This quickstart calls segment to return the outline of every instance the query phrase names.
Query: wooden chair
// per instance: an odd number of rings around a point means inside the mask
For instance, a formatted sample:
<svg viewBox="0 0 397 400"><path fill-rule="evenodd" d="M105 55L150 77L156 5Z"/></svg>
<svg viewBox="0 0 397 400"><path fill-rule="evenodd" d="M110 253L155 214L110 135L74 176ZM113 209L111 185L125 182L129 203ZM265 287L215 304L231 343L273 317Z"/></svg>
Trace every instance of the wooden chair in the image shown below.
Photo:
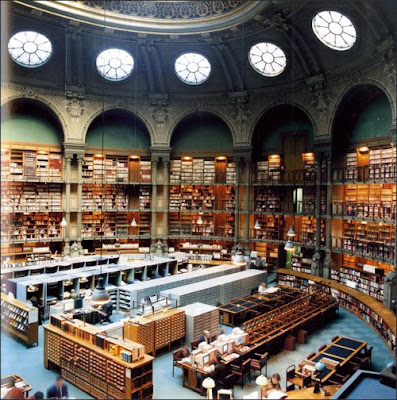
<svg viewBox="0 0 397 400"><path fill-rule="evenodd" d="M291 391L295 389L295 383L293 379L295 378L295 365L290 365L286 370L286 391Z"/></svg>
<svg viewBox="0 0 397 400"><path fill-rule="evenodd" d="M233 390L231 389L219 389L217 393L217 399L220 400L233 399Z"/></svg>
<svg viewBox="0 0 397 400"><path fill-rule="evenodd" d="M317 354L314 352L311 353L307 355L309 356L306 357L307 359L308 360L315 356Z"/></svg>
<svg viewBox="0 0 397 400"><path fill-rule="evenodd" d="M176 357L180 350L179 348L178 350L177 350L172 353L173 355L173 364L172 375L174 378L174 370L175 366L178 367L180 367L180 364L178 363L179 359Z"/></svg>
<svg viewBox="0 0 397 400"><path fill-rule="evenodd" d="M332 337L331 341L334 342L340 337L337 335L333 337Z"/></svg>
<svg viewBox="0 0 397 400"><path fill-rule="evenodd" d="M244 384L244 378L248 376L249 378L250 383L251 381L251 368L250 366L251 362L251 358L249 358L240 365L231 364L231 370L232 374L236 376L238 380L239 379L241 378L241 386L243 390Z"/></svg>
<svg viewBox="0 0 397 400"><path fill-rule="evenodd" d="M266 367L265 377L267 374L267 362L269 357L269 353L265 352L267 353L261 354L263 355L256 353L255 352L253 356L257 358L251 358L251 370L258 371L261 375L263 367Z"/></svg>
<svg viewBox="0 0 397 400"><path fill-rule="evenodd" d="M358 355L353 358L352 363L355 363L356 361L364 367L367 366L369 369L371 366L371 362L373 346L370 347L370 348L366 350L363 356Z"/></svg>
<svg viewBox="0 0 397 400"><path fill-rule="evenodd" d="M324 344L320 346L318 350L320 352L328 346L325 344Z"/></svg>
<svg viewBox="0 0 397 400"><path fill-rule="evenodd" d="M191 350L194 350L198 348L199 340L200 339L196 339L196 340L191 341Z"/></svg>

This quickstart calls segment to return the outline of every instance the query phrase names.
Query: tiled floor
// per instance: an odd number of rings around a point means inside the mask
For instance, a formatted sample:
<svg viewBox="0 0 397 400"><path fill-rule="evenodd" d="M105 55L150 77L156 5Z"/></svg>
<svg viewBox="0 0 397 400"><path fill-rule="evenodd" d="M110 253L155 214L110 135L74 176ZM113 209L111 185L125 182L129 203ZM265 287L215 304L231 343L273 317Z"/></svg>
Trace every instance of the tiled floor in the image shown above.
<svg viewBox="0 0 397 400"><path fill-rule="evenodd" d="M372 370L379 371L388 363L393 360L393 356L381 338L367 325L357 317L341 308L338 318L308 337L308 343L304 345L298 345L294 352L283 351L268 361L268 375L277 372L282 376L282 386L285 386L285 370L290 365L297 364L311 352L317 350L320 345L329 343L333 335L342 335L366 341L369 347L373 346ZM46 370L43 366L43 328L39 327L39 346L26 350L26 346L4 332L1 333L1 377L10 374L16 374L25 378L34 388L33 392L39 390L45 392L47 387L53 383L57 374L55 371ZM172 378L172 354L167 351L160 351L154 362L154 399L161 399L175 398L188 399L201 398L199 394L182 387L182 373L179 368L175 368L175 376ZM235 386L235 397L240 398L256 390L255 377L251 384L245 384L243 392L240 386ZM79 399L91 399L93 398L73 385L68 383L70 396ZM112 316L115 321L120 316ZM231 328L226 327L226 333Z"/></svg>

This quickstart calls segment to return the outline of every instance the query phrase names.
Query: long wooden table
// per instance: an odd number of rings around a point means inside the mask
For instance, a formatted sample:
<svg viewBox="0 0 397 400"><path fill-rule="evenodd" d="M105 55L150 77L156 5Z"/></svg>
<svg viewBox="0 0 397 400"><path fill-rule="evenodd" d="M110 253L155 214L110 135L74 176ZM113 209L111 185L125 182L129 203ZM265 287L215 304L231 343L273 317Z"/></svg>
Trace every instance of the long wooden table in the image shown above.
<svg viewBox="0 0 397 400"><path fill-rule="evenodd" d="M328 385L324 386L324 388L328 393L329 391L329 396L325 396L322 392L318 393L313 393L313 387L296 390L291 391L287 392L287 398L290 399L328 399L330 398L340 389L341 385Z"/></svg>
<svg viewBox="0 0 397 400"><path fill-rule="evenodd" d="M295 300L299 289L294 289L285 287L274 293L259 293L230 301L230 302L220 306L218 308L223 317L223 324L230 326L235 326L237 321L242 319L241 316L248 311L255 312L258 314L269 311L282 305L289 301Z"/></svg>
<svg viewBox="0 0 397 400"><path fill-rule="evenodd" d="M323 358L327 358L339 363L338 365L338 369L343 366L347 364L354 357L364 349L367 347L367 343L363 341L346 337L340 337L330 344L328 346L311 358L310 357L309 361L318 362L322 360ZM324 383L336 372L336 368L325 368L327 369L320 374L320 381Z"/></svg>
<svg viewBox="0 0 397 400"><path fill-rule="evenodd" d="M292 383L300 387L302 387L310 383L314 384L316 380L325 383L338 371L345 365L357 354L367 347L367 343L360 340L344 337L340 337L331 343L322 350L309 359L299 363L299 367L295 369L295 377L288 377L288 382ZM314 368L315 363L319 362L322 361L326 366L325 370L319 373L316 373L316 377L305 375L302 370L307 364Z"/></svg>

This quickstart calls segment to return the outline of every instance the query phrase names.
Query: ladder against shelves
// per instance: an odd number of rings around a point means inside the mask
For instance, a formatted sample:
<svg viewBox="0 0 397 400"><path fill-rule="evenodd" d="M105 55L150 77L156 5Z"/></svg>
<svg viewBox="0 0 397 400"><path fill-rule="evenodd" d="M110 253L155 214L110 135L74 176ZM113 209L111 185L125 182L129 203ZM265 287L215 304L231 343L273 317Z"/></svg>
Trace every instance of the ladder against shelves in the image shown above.
<svg viewBox="0 0 397 400"><path fill-rule="evenodd" d="M31 307L18 299L11 299L8 295L1 293L1 327L26 342L27 347L34 343L38 344L39 337L38 336L38 309L32 306Z"/></svg>
<svg viewBox="0 0 397 400"><path fill-rule="evenodd" d="M285 269L278 269L278 282L285 285L296 287L308 290L309 286L313 286L320 287L327 286L331 288L331 292L335 298L339 301L339 305L345 308L362 319L375 330L378 334L386 343L392 352L396 345L396 317L394 313L380 302L374 299L374 298L333 280L304 273Z"/></svg>

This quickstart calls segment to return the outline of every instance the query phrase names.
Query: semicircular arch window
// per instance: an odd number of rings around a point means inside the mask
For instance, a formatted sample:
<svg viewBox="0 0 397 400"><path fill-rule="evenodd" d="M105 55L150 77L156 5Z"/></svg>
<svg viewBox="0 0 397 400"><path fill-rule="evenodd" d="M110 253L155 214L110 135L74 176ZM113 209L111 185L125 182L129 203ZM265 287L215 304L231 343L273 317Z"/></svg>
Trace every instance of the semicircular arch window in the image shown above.
<svg viewBox="0 0 397 400"><path fill-rule="evenodd" d="M277 46L272 43L266 42L262 42L256 44L252 46L249 52L249 61L254 70L261 74L267 77L274 77L280 75L284 70L286 66L287 62L286 57L284 52L281 48Z"/></svg>
<svg viewBox="0 0 397 400"><path fill-rule="evenodd" d="M103 51L97 56L96 62L96 66L98 71L105 79L113 81L120 81L126 79L132 72L134 68L134 59L127 51L120 49L115 48L111 48Z"/></svg>
<svg viewBox="0 0 397 400"><path fill-rule="evenodd" d="M312 21L312 27L315 34L321 42L332 49L342 51L348 50L354 45L357 36L355 27L348 17L338 12L334 11L322 11L315 16Z"/></svg>
<svg viewBox="0 0 397 400"><path fill-rule="evenodd" d="M18 64L25 67L32 68L40 67L48 61L52 54L52 45L50 40L44 35L34 31L22 31L13 35L8 42L8 50L11 58Z"/></svg>
<svg viewBox="0 0 397 400"><path fill-rule="evenodd" d="M196 53L185 53L177 58L175 62L175 71L177 75L180 80L187 84L193 85L197 85L202 83L207 80L210 74L211 70L211 65L206 57L200 54Z"/></svg>

